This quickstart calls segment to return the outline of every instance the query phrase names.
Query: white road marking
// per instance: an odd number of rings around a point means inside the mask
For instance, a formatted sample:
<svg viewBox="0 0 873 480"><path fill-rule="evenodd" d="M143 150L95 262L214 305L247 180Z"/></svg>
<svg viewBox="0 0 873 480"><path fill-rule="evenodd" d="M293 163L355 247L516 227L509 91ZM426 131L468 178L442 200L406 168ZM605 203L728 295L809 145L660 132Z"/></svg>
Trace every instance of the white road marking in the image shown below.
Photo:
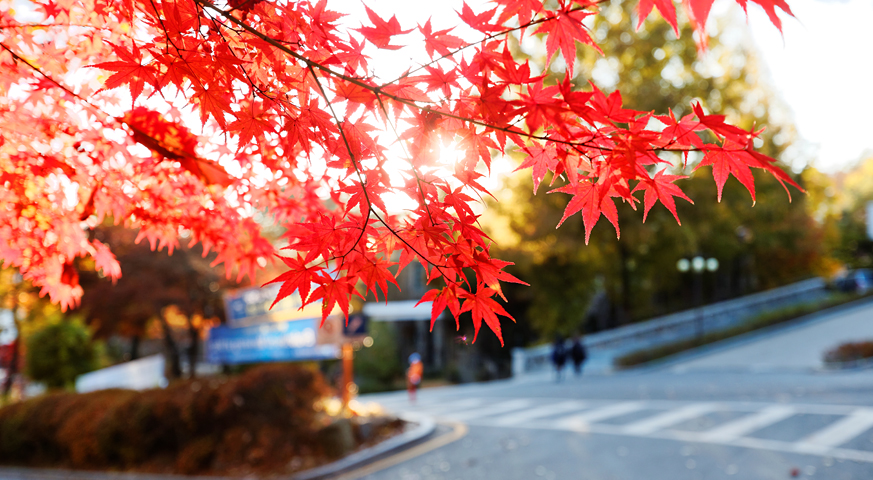
<svg viewBox="0 0 873 480"><path fill-rule="evenodd" d="M488 426L517 426L523 428L546 429L616 435L689 442L701 442L741 448L749 448L807 455L816 455L868 463L873 463L873 452L838 447L873 427L873 408L861 406L810 404L787 405L758 402L703 402L695 403L661 400L631 401L587 400L582 401L551 398L504 399L476 397L455 399L439 400L433 398L419 406L404 404L400 401L386 403L397 405L392 410L434 416ZM844 416L832 424L797 441L785 441L754 438L747 435L798 414L823 414ZM750 412L745 416L703 432L671 430L670 426L713 411ZM610 425L597 422L646 409L667 410L627 425ZM553 419L542 418L579 410L583 411Z"/></svg>
<svg viewBox="0 0 873 480"><path fill-rule="evenodd" d="M840 445L854 438L873 426L873 409L859 409L851 414L808 436L795 443L798 449L814 452L824 451Z"/></svg>
<svg viewBox="0 0 873 480"><path fill-rule="evenodd" d="M813 454L841 459L873 463L873 452L856 450L835 448L820 452L807 452L798 447L798 443L762 439L747 437L742 437L726 443L727 445L741 447L766 450L780 451L797 454Z"/></svg>
<svg viewBox="0 0 873 480"><path fill-rule="evenodd" d="M626 425L622 429L624 433L632 435L647 435L662 429L700 416L716 410L718 404L704 403L693 404L652 416L630 424Z"/></svg>
<svg viewBox="0 0 873 480"><path fill-rule="evenodd" d="M700 436L701 441L716 443L725 443L730 442L747 434L756 431L785 419L795 414L796 410L793 407L785 405L775 405L765 408L758 412L727 423L713 429L701 433Z"/></svg>
<svg viewBox="0 0 873 480"><path fill-rule="evenodd" d="M434 415L438 415L443 412L456 411L460 411L477 407L485 403L485 399L481 398L468 398L470 399L465 399L453 401L417 408L413 405L402 411Z"/></svg>
<svg viewBox="0 0 873 480"><path fill-rule="evenodd" d="M612 418L644 409L646 405L642 402L622 402L620 403L599 408L578 414L560 418L548 423L556 428L562 429L586 431L590 429L590 424L599 421Z"/></svg>
<svg viewBox="0 0 873 480"><path fill-rule="evenodd" d="M567 401L554 404L544 405L539 407L521 411L503 416L489 423L496 426L506 426L515 425L539 418L584 409L586 405L584 402L576 401Z"/></svg>
<svg viewBox="0 0 873 480"><path fill-rule="evenodd" d="M442 416L457 421L462 421L477 420L481 417L490 416L517 410L523 409L533 404L535 400L529 399L516 399L495 403L484 407L457 413L447 413Z"/></svg>

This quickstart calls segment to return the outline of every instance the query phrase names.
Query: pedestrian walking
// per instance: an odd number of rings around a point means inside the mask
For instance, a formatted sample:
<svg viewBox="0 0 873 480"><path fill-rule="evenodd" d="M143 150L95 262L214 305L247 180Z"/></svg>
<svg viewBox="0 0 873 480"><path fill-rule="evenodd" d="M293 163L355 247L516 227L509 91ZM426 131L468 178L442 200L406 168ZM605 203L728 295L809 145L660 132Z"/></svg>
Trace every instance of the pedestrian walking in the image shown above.
<svg viewBox="0 0 873 480"><path fill-rule="evenodd" d="M562 380L563 370L567 357L567 353L563 338L559 333L555 338L552 353L552 360L556 369L556 381L559 382Z"/></svg>
<svg viewBox="0 0 873 480"><path fill-rule="evenodd" d="M407 371L407 387L409 395L410 403L416 403L416 392L421 382L423 373L423 365L420 354L416 353L411 354L409 357L409 367Z"/></svg>
<svg viewBox="0 0 873 480"><path fill-rule="evenodd" d="M570 350L570 354L573 364L575 376L581 376L583 364L587 358L587 352L585 347L581 340L580 334L576 333L573 337L572 345Z"/></svg>

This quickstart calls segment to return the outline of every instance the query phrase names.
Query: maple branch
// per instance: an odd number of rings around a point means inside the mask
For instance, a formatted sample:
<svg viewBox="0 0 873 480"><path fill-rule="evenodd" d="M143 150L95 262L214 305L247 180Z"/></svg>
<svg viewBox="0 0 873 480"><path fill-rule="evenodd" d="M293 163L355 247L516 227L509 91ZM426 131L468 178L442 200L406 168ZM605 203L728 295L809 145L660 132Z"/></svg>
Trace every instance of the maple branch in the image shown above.
<svg viewBox="0 0 873 480"><path fill-rule="evenodd" d="M177 53L180 59L184 59L182 52L178 46L173 42L161 17L153 0L149 0L155 14L154 16L158 21L164 33L166 39L169 44L173 46ZM194 78L197 82L201 89L207 90L206 89L199 77L195 75ZM165 43L167 54L169 54L169 46Z"/></svg>
<svg viewBox="0 0 873 480"><path fill-rule="evenodd" d="M509 34L513 32L556 19L557 15L550 17L543 17L538 19L532 20L526 24L496 33L488 35L481 40L467 44L439 57L412 70L408 71L393 81L384 83L382 86L393 84L411 75L443 60L453 56L470 47L482 44L492 39ZM585 10L588 7L576 7L560 13L568 13ZM608 0L598 0L591 5L595 5L604 3Z"/></svg>
<svg viewBox="0 0 873 480"><path fill-rule="evenodd" d="M119 125L128 127L135 134L147 138L168 152L181 158L195 158L188 153L174 145L168 144L164 141L144 131L132 123L121 118L110 115L97 105L76 93L44 71L21 56L9 48L6 44L0 43L0 48L7 51L16 61L20 61L39 74L55 86L74 98L78 99L87 108L91 109L94 114L103 117L101 123L107 120Z"/></svg>
<svg viewBox="0 0 873 480"><path fill-rule="evenodd" d="M368 222L371 214L375 214L369 194L366 188L366 185L352 150L341 121L336 113L332 103L326 93L326 92L314 69L311 65L308 68L318 88L328 107L339 130L342 139L361 186L362 191L367 204L367 213L362 223L361 230L358 238L349 251L342 255L343 259L355 249L365 234Z"/></svg>
<svg viewBox="0 0 873 480"><path fill-rule="evenodd" d="M165 45L166 51L169 55L169 45L171 44L176 51L180 58L182 58L182 54L180 50L170 38L169 34L158 10L153 0L149 0L155 15L154 16L159 23L165 35L166 40Z"/></svg>
<svg viewBox="0 0 873 480"><path fill-rule="evenodd" d="M241 62L240 68L251 86L252 99L254 104L255 92L256 90L262 97L272 101L275 103L275 99L271 97L258 86L251 77L246 69ZM216 28L219 35L229 44L230 43L221 30L221 26L214 18L210 17L211 21ZM228 49L236 59L240 60L233 48L228 47ZM255 108L253 104L251 108ZM230 30L235 32L235 30L231 29ZM199 16L198 21L199 23Z"/></svg>
<svg viewBox="0 0 873 480"><path fill-rule="evenodd" d="M394 101L417 109L423 112L431 113L499 131L537 140L553 142L570 146L580 146L612 152L612 148L589 144L591 140L583 142L577 142L556 139L545 135L539 135L519 129L498 126L490 123L442 111L431 107L419 105L416 101L383 91L383 87L389 84L374 86L362 81L358 78L343 74L317 62L311 60L287 47L277 40L263 33L232 15L229 11L222 10L207 0L193 0L197 3L218 13L231 22L246 31L294 58L306 64L308 69L316 69L370 91L377 95L381 95ZM559 17L555 16L541 19L539 23ZM569 9L568 12L584 10L584 8ZM598 0L598 4L606 0Z"/></svg>
<svg viewBox="0 0 873 480"><path fill-rule="evenodd" d="M313 66L309 65L309 70L332 114L334 121L339 129L343 141L359 180L364 197L368 204L367 215L361 228L361 232L358 238L355 242L351 250L342 255L343 260L358 245L365 232L370 215L375 216L384 227L417 255L432 265L440 271L441 275L445 275L440 266L430 260L419 252L410 244L381 217L374 209L356 160L345 132L332 104L326 94L326 92L317 75Z"/></svg>
<svg viewBox="0 0 873 480"><path fill-rule="evenodd" d="M423 205L426 211L432 225L436 224L434 220L425 196L424 190L421 183L422 181L418 172L411 160L411 155L406 148L404 143L400 142L404 152L410 160L409 163L416 181ZM376 98L387 122L392 129L399 142L400 136L393 122L390 121L390 117L380 95L377 92Z"/></svg>
<svg viewBox="0 0 873 480"><path fill-rule="evenodd" d="M0 47L8 52L15 60L23 63L54 85L72 97L77 99L84 103L86 107L90 107L94 113L104 116L106 118L112 119L117 121L117 119L104 111L98 106L89 101L89 100L82 97L41 69L12 50L4 44L0 42Z"/></svg>

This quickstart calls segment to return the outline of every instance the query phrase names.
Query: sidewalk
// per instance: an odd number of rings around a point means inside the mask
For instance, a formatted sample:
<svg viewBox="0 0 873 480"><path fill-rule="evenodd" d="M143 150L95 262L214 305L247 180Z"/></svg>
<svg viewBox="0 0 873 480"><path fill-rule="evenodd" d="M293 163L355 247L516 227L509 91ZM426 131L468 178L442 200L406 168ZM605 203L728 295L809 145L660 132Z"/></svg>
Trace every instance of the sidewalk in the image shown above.
<svg viewBox="0 0 873 480"><path fill-rule="evenodd" d="M767 334L752 338L748 341L740 341L738 345L726 348L719 348L715 343L712 353L702 355L673 365L670 369L676 372L724 370L766 371L783 370L824 370L823 356L826 352L842 343L873 340L873 303L865 302L831 314L813 314L809 320L798 325L769 330Z"/></svg>

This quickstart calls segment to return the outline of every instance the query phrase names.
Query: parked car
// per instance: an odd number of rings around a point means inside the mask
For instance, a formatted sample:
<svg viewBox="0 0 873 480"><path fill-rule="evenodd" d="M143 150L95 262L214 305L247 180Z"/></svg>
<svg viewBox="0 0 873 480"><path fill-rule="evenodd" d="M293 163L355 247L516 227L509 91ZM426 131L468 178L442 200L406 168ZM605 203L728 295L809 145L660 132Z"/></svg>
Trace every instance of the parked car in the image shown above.
<svg viewBox="0 0 873 480"><path fill-rule="evenodd" d="M837 276L832 283L834 289L844 292L866 293L873 288L873 269L864 268L847 271L843 274Z"/></svg>

